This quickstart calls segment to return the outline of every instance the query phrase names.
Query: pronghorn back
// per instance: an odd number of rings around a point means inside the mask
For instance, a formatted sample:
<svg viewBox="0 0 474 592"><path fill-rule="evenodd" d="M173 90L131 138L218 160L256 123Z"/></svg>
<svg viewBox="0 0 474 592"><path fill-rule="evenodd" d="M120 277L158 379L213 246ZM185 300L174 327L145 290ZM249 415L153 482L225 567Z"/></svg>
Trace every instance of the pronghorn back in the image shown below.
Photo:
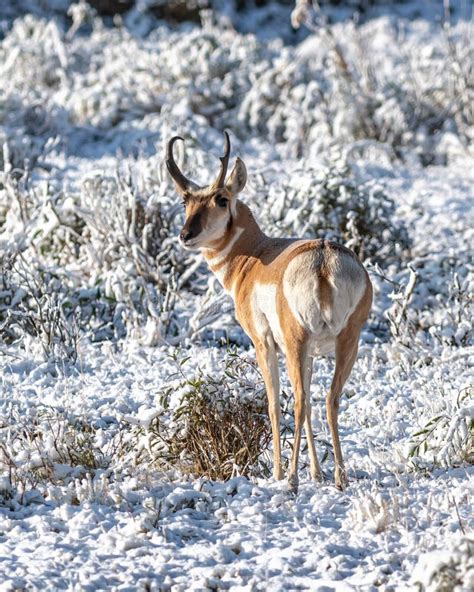
<svg viewBox="0 0 474 592"><path fill-rule="evenodd" d="M364 296L368 283L367 273L352 251L331 241L323 240L273 239L260 234L253 228L252 239L238 227L228 229L222 239L225 246L221 249L208 249L204 253L211 269L217 276L226 290L233 295L239 319L245 328L252 324L261 331L270 329L279 348L285 351L278 310L282 308L282 300L286 301L294 318L307 333L314 354L330 354L334 352L335 339L345 326L350 316ZM249 209L240 201L236 200L236 220L244 219L248 229L257 224Z"/></svg>

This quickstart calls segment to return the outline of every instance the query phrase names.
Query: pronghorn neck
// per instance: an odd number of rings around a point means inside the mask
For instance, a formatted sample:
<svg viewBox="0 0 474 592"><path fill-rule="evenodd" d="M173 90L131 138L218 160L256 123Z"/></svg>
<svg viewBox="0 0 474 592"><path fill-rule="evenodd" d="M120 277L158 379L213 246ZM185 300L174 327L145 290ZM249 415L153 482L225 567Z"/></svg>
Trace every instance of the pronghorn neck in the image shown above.
<svg viewBox="0 0 474 592"><path fill-rule="evenodd" d="M211 270L217 277L226 290L231 291L238 272L258 250L260 245L267 237L260 228L249 208L238 199L225 235L211 247L203 250L203 254Z"/></svg>

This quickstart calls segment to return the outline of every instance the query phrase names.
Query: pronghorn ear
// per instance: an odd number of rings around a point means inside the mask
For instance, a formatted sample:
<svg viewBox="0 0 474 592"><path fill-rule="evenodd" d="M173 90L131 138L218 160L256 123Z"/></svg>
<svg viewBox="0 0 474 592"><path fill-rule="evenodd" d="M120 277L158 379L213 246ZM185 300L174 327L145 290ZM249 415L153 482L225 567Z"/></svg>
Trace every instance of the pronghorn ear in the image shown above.
<svg viewBox="0 0 474 592"><path fill-rule="evenodd" d="M243 189L246 183L247 179L247 173L245 165L243 161L237 156L236 162L232 171L226 183L226 187L229 192L233 195L240 193Z"/></svg>

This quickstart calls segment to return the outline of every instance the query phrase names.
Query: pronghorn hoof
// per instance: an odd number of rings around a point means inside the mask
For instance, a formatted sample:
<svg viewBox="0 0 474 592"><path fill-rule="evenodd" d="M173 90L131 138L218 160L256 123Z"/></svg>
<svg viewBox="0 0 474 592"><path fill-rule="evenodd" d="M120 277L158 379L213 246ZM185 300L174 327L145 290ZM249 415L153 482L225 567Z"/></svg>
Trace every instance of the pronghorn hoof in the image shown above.
<svg viewBox="0 0 474 592"><path fill-rule="evenodd" d="M299 484L298 480L293 478L289 478L288 481L288 491L296 495L298 492L298 488Z"/></svg>
<svg viewBox="0 0 474 592"><path fill-rule="evenodd" d="M343 491L348 485L348 481L347 476L345 472L341 472L343 473L336 475L335 479L335 483L336 487L339 491Z"/></svg>

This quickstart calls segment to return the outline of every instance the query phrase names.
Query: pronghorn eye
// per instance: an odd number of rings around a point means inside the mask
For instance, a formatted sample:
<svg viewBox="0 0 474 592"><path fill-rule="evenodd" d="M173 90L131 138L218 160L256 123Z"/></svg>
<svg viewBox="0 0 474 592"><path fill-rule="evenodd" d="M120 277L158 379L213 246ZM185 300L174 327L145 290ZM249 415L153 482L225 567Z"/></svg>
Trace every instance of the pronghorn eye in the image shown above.
<svg viewBox="0 0 474 592"><path fill-rule="evenodd" d="M186 203L184 200L181 202L183 207L186 208Z"/></svg>
<svg viewBox="0 0 474 592"><path fill-rule="evenodd" d="M218 206L223 208L227 207L228 201L227 199L221 196L219 196L216 198L216 202Z"/></svg>

